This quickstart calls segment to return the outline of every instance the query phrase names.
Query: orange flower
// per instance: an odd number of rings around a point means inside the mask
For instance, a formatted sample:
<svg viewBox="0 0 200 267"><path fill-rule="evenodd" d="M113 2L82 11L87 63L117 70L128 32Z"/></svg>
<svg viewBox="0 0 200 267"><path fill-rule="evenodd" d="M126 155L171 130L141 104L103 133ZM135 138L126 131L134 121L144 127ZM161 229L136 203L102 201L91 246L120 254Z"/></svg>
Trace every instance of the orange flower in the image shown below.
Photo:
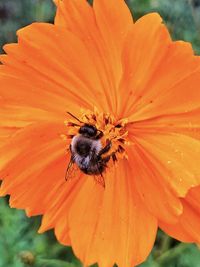
<svg viewBox="0 0 200 267"><path fill-rule="evenodd" d="M130 13L123 0L95 0L92 8L85 0L57 0L57 12L54 25L43 23L35 23L18 31L18 43L5 46L6 55L1 55L0 77L1 127L0 176L3 180L0 191L1 195L10 194L10 206L25 209L29 216L43 213L43 218L40 232L53 228L58 239L61 243L72 246L76 255L87 265L98 262L101 267L111 266L116 262L120 267L136 265L145 260L153 245L158 226L175 238L188 242L200 242L200 186L200 122L200 58L194 55L190 45L181 41L173 43L158 14L154 13L144 16L134 24ZM74 177L69 177L66 171L71 155L68 147L83 125L88 123L104 135L95 142L101 149L110 142L111 147L97 159L107 168L98 175L87 175L79 169L76 163L71 162Z"/></svg>

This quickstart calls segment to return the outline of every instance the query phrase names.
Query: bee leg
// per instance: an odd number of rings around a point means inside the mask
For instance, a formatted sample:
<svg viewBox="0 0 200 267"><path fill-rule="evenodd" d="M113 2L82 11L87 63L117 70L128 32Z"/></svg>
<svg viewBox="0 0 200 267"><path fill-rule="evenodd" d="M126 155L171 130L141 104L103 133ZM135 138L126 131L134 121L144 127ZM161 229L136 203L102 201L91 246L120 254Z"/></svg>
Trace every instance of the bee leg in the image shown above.
<svg viewBox="0 0 200 267"><path fill-rule="evenodd" d="M106 168L107 164L106 166L107 162L109 162L109 161L111 157L111 155L109 155L107 156L103 158L102 157L102 161Z"/></svg>
<svg viewBox="0 0 200 267"><path fill-rule="evenodd" d="M98 130L99 134L95 137L95 140L98 140L103 137L103 132L100 130Z"/></svg>
<svg viewBox="0 0 200 267"><path fill-rule="evenodd" d="M117 153L115 152L114 152L112 153L111 154L107 156L102 159L104 164L106 165L106 164L110 159L111 157L114 163L117 161L117 158L115 154Z"/></svg>
<svg viewBox="0 0 200 267"><path fill-rule="evenodd" d="M114 163L117 161L117 158L114 152L113 154L112 152L111 156Z"/></svg>
<svg viewBox="0 0 200 267"><path fill-rule="evenodd" d="M112 145L111 141L109 141L105 147L101 149L98 155L98 156L102 156L100 155L107 153L110 149Z"/></svg>

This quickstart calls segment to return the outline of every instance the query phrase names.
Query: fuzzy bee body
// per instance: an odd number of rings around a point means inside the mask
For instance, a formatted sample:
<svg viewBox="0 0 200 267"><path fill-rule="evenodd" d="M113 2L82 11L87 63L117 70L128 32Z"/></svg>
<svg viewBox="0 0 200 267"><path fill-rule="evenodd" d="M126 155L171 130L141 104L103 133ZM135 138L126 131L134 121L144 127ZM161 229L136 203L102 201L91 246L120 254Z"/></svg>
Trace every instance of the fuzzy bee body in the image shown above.
<svg viewBox="0 0 200 267"><path fill-rule="evenodd" d="M76 163L80 170L86 174L91 175L98 175L102 173L105 169L105 164L102 160L101 156L99 156L99 154L102 148L102 145L100 140L93 140L89 138L85 137L81 135L78 135L73 137L70 148L73 162Z"/></svg>
<svg viewBox="0 0 200 267"><path fill-rule="evenodd" d="M68 166L66 174L66 181L68 178L68 174L70 169L75 165L84 173L88 175L93 175L95 178L95 180L102 184L105 187L104 179L102 175L106 168L107 164L111 157L111 155L104 155L110 150L111 146L111 142L108 142L103 148L101 141L101 137L103 136L103 132L99 130L93 125L88 124L84 124L84 125L80 127L78 134L73 137L70 145L71 159Z"/></svg>

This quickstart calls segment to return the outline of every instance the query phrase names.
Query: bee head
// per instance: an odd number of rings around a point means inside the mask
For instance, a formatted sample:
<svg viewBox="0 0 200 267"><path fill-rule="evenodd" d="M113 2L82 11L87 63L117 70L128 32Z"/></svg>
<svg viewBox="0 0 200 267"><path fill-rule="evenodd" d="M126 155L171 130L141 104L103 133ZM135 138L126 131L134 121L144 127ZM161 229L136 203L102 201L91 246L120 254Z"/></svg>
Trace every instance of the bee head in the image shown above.
<svg viewBox="0 0 200 267"><path fill-rule="evenodd" d="M79 130L79 134L83 135L85 137L89 138L96 137L97 133L97 128L93 125L87 124L83 124L85 125L81 126Z"/></svg>

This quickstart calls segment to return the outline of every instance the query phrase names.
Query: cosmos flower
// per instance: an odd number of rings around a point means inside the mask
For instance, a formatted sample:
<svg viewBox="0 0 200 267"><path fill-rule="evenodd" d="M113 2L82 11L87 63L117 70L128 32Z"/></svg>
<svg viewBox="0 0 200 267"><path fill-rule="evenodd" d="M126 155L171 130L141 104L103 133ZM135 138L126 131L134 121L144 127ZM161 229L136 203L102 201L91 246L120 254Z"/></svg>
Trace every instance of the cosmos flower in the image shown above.
<svg viewBox="0 0 200 267"><path fill-rule="evenodd" d="M119 267L137 265L146 259L153 245L158 227L177 239L187 242L200 242L200 123L200 58L194 55L190 44L180 41L173 42L159 15L155 13L145 15L134 23L131 14L123 0L94 0L93 8L84 0L56 0L57 10L54 24L42 23L34 23L18 31L18 43L4 46L6 55L1 55L0 78L0 176L2 180L0 195L10 194L10 205L16 208L25 209L28 216L43 214L43 219L39 232L54 228L57 239L64 245L71 245L75 253L86 266L98 261L99 267L108 267L116 263ZM74 136L80 136L79 129L85 125L93 125L102 135L98 142L99 146L104 147L110 142L111 146L101 158L110 157L105 164L106 170L99 175L88 175L79 169L76 163L69 165L71 154L69 147Z"/></svg>

